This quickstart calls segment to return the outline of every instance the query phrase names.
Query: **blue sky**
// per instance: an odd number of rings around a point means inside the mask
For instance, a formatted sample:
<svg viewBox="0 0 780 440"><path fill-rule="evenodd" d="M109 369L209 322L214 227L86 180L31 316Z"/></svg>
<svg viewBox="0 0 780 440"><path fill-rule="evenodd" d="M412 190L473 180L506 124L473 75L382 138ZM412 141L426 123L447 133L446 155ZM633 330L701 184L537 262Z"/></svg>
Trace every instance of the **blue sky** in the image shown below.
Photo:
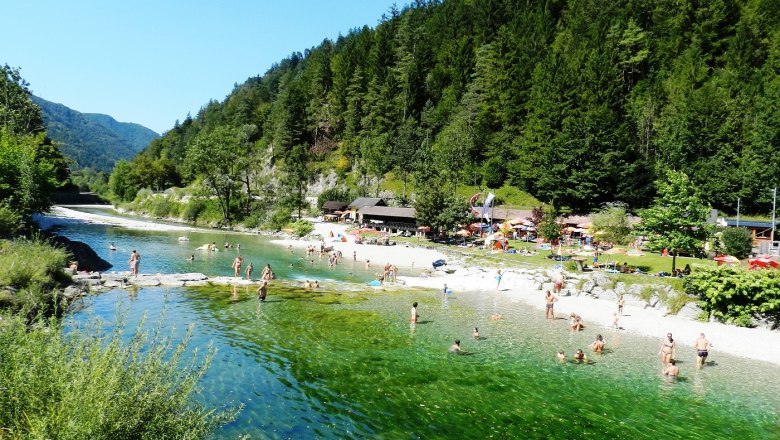
<svg viewBox="0 0 780 440"><path fill-rule="evenodd" d="M0 25L0 63L20 68L34 94L82 112L109 114L120 121L139 123L159 132L171 129L176 119L183 120L188 112L194 114L211 99L222 100L232 89L234 84L266 72L271 65L292 53L318 45L326 38L334 39L353 28L365 25L373 27L394 2L390 0L275 0L172 1L135 0L131 1L27 0L4 5Z"/></svg>

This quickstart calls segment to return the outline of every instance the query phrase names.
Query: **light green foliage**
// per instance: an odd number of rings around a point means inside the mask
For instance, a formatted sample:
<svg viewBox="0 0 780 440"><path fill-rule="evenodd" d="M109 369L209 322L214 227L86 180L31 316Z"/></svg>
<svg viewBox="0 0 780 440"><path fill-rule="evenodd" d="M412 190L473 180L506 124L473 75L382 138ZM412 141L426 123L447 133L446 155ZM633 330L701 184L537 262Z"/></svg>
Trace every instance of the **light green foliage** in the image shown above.
<svg viewBox="0 0 780 440"><path fill-rule="evenodd" d="M26 217L33 213L46 211L50 205L49 196L62 182L58 179L56 164L42 153L43 135L16 135L0 127L0 199Z"/></svg>
<svg viewBox="0 0 780 440"><path fill-rule="evenodd" d="M291 209L287 207L282 206L278 206L271 211L266 220L266 222L263 226L269 229L273 230L278 231L285 227L290 221L291 217Z"/></svg>
<svg viewBox="0 0 780 440"><path fill-rule="evenodd" d="M718 239L718 250L725 254L741 259L747 258L752 253L752 234L747 228L739 227L725 227L715 234Z"/></svg>
<svg viewBox="0 0 780 440"><path fill-rule="evenodd" d="M541 220L537 226L538 235L543 238L549 243L561 237L561 225L557 223L557 218L558 214L556 209L551 205L546 205L543 209L543 214Z"/></svg>
<svg viewBox="0 0 780 440"><path fill-rule="evenodd" d="M185 163L189 171L202 177L201 184L217 198L221 209L224 223L230 224L232 216L230 207L232 200L239 188L241 174L243 170L240 165L243 153L241 132L229 127L221 126L209 132L201 132L197 138L188 145Z"/></svg>
<svg viewBox="0 0 780 440"><path fill-rule="evenodd" d="M0 237L4 238L13 236L15 234L20 231L23 226L23 220L19 212L8 206L7 203L0 203Z"/></svg>
<svg viewBox="0 0 780 440"><path fill-rule="evenodd" d="M622 245L627 244L631 238L632 227L628 220L628 217L625 204L611 203L603 207L602 210L592 216L592 229L597 241Z"/></svg>
<svg viewBox="0 0 780 440"><path fill-rule="evenodd" d="M699 298L699 303L703 310L723 321L743 326L751 326L753 318L767 318L773 321L776 326L780 317L780 271L774 270L758 270L746 271L741 269L725 268L700 269L685 278L685 292Z"/></svg>
<svg viewBox="0 0 780 440"><path fill-rule="evenodd" d="M59 298L53 290L61 284L67 277L63 271L67 264L69 256L65 250L53 247L41 239L36 238L31 240L0 241L0 284L12 287L16 291L0 293L0 309L5 309L31 317L41 314L47 316L60 312L59 305Z"/></svg>
<svg viewBox="0 0 780 440"><path fill-rule="evenodd" d="M192 398L197 391L196 384L206 370L213 356L185 355L189 334L180 343L162 336L158 330L150 334L137 330L128 343L123 343L120 331L106 333L98 327L89 326L67 333L57 321L42 322L30 328L19 318L5 315L0 330L0 392L0 430L4 438L115 439L204 439L216 427L233 419L236 411L215 411L193 403Z"/></svg>
<svg viewBox="0 0 780 440"><path fill-rule="evenodd" d="M298 237L303 237L311 233L314 229L313 225L309 220L300 219L288 225L288 227L292 230L294 235Z"/></svg>
<svg viewBox="0 0 780 440"><path fill-rule="evenodd" d="M651 207L641 212L642 221L639 226L640 231L647 236L649 248L657 251L666 248L673 256L671 269L675 270L676 256L682 253L694 254L701 252L704 240L707 236L708 226L706 222L711 210L701 200L696 189L690 181L687 175L681 172L668 171L666 179L657 181L658 195Z"/></svg>

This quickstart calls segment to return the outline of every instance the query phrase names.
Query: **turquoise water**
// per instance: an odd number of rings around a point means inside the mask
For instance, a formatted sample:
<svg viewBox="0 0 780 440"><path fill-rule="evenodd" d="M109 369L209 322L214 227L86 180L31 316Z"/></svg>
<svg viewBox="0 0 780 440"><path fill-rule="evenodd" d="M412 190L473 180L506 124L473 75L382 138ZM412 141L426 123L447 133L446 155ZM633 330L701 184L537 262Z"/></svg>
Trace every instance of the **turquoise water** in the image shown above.
<svg viewBox="0 0 780 440"><path fill-rule="evenodd" d="M243 433L252 438L558 438L573 436L593 438L779 438L780 388L777 366L714 352L706 369L696 372L694 355L681 348L681 380L671 384L660 376L657 340L603 329L570 333L565 320L546 321L541 312L498 294L459 292L445 301L438 292L422 290L377 291L362 287L371 274L346 265L330 271L325 263L297 266L300 257L257 237L205 233L183 245L175 239L182 233L142 232L73 223L62 228L65 235L91 244L99 253L125 270L128 252L133 246L143 254L142 272L182 271L190 267L185 258L202 242L242 242L242 251L259 267L269 260L281 278L269 290L268 303L258 303L251 288L231 287L117 290L88 298L84 308L68 318L73 325L99 317L112 326L120 303L129 330L147 314L149 327L161 320L166 328L181 336L188 325L193 325L192 349L205 350L210 344L218 350L196 398L215 406L246 405L237 420L215 432L214 438L235 438ZM597 331L605 336L608 352L601 356L590 354L591 365L558 364L554 353L561 348L569 354L591 343ZM233 252L220 252L196 262L195 270L211 275L229 275ZM305 291L286 284L286 279L324 279L322 292ZM421 321L412 328L407 318L412 301L418 301ZM458 337L469 356L449 355L447 348ZM107 249L108 240L120 247L114 257ZM488 320L495 310L505 314L502 321ZM473 326L480 327L480 341L470 337Z"/></svg>

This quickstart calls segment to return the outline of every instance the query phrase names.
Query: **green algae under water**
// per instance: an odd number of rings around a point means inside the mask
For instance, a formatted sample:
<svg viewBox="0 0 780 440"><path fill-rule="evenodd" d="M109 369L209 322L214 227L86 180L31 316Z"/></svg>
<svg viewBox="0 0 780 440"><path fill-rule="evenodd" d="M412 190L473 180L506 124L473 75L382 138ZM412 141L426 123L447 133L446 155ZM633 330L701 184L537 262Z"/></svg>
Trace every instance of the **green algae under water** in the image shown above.
<svg viewBox="0 0 780 440"><path fill-rule="evenodd" d="M143 289L128 299L128 292L116 291L90 298L90 308L71 317L76 321L98 316L110 323L115 315L117 301L125 303L128 329L148 313L151 323L164 308L164 322L181 329L195 322L192 347L202 350L212 343L218 351L197 398L214 406L245 404L237 420L216 432L213 438L235 438L243 433L253 438L551 438L581 435L596 438L778 438L778 367L719 354L703 371L695 371L693 355L680 354L682 375L679 383L669 383L660 376L656 340L603 329L609 351L603 355L591 355L592 364L557 364L554 353L560 348L570 353L591 343L596 330L572 335L565 320L545 321L540 312L496 294L459 293L445 302L437 292L419 290L397 291L363 291L352 288L315 292L273 283L266 303L258 303L252 288L219 286L205 288ZM412 301L420 302L421 321L412 327L406 318ZM450 355L447 348L458 337L471 356ZM494 309L505 314L503 321L488 320ZM470 330L477 325L482 338L473 340Z"/></svg>
<svg viewBox="0 0 780 440"><path fill-rule="evenodd" d="M349 261L332 270L320 261L307 265L300 257L257 237L218 233L188 233L191 242L177 242L178 233L138 231L68 221L58 227L64 235L91 245L98 253L124 271L129 250L137 247L142 255L141 272L203 272L209 275L227 275L236 252L196 253L196 263L186 262L194 247L206 242L241 241L243 255L254 262L257 275L267 261L272 263L280 279L271 283L267 302L259 304L252 287L150 288L134 291L116 290L86 298L84 307L66 318L71 326L100 317L110 331L120 313L128 335L147 314L145 327L152 328L159 322L179 338L190 325L194 328L190 348L203 353L210 345L218 349L211 367L202 380L197 400L215 407L245 406L235 421L215 431L213 438L387 438L663 438L780 439L780 366L719 354L716 343L707 368L697 372L693 349L682 345L679 350L681 377L678 383L668 383L660 374L657 339L592 327L578 333L569 332L566 320L546 321L541 311L501 293L455 292L446 302L439 292L417 289L375 290L364 286L373 273ZM606 337L607 354L590 356L592 364L559 364L555 359L556 350L565 350L570 357L576 348L586 348L600 331ZM320 280L325 288L315 292L291 285L305 278ZM446 351L456 337L471 355L457 356ZM410 327L409 312L412 302L419 301L420 323ZM504 321L488 320L496 310L504 314ZM479 327L481 340L470 337L474 326ZM120 251L108 252L108 241L114 242ZM697 335L675 335L679 341ZM659 327L659 338L667 332Z"/></svg>

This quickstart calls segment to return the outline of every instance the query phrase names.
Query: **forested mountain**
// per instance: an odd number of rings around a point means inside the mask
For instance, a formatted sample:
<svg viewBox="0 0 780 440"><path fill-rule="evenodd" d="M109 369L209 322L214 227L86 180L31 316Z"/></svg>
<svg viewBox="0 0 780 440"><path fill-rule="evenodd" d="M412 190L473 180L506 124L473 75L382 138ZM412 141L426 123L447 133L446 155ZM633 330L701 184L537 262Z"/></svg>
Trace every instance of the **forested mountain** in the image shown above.
<svg viewBox="0 0 780 440"><path fill-rule="evenodd" d="M110 171L116 161L131 158L148 146L151 141L159 137L157 133L139 124L119 122L110 116L102 114L80 113L61 104L51 102L33 95L33 100L41 109L47 135L61 146L61 152L76 162L75 168L92 168L99 171Z"/></svg>
<svg viewBox="0 0 780 440"><path fill-rule="evenodd" d="M133 162L115 171L114 182L139 187L191 182L212 173L224 175L253 194L261 190L262 168L271 163L287 178L278 189L279 198L295 193L295 181L334 168L344 185L365 187L371 177L414 178L419 191L455 187L479 180L491 188L506 182L554 205L584 212L609 201L625 201L632 210L648 205L654 192L652 182L668 168L686 171L711 205L732 212L739 196L743 212L769 212L772 187L780 183L780 6L777 0L416 0L403 10L391 9L373 29L365 26L280 61L264 74L249 78L221 102L213 101L156 140ZM169 163L168 174L148 176L132 172L160 159ZM230 163L217 170L198 167L196 158L221 157ZM233 149L217 156L214 148Z"/></svg>

